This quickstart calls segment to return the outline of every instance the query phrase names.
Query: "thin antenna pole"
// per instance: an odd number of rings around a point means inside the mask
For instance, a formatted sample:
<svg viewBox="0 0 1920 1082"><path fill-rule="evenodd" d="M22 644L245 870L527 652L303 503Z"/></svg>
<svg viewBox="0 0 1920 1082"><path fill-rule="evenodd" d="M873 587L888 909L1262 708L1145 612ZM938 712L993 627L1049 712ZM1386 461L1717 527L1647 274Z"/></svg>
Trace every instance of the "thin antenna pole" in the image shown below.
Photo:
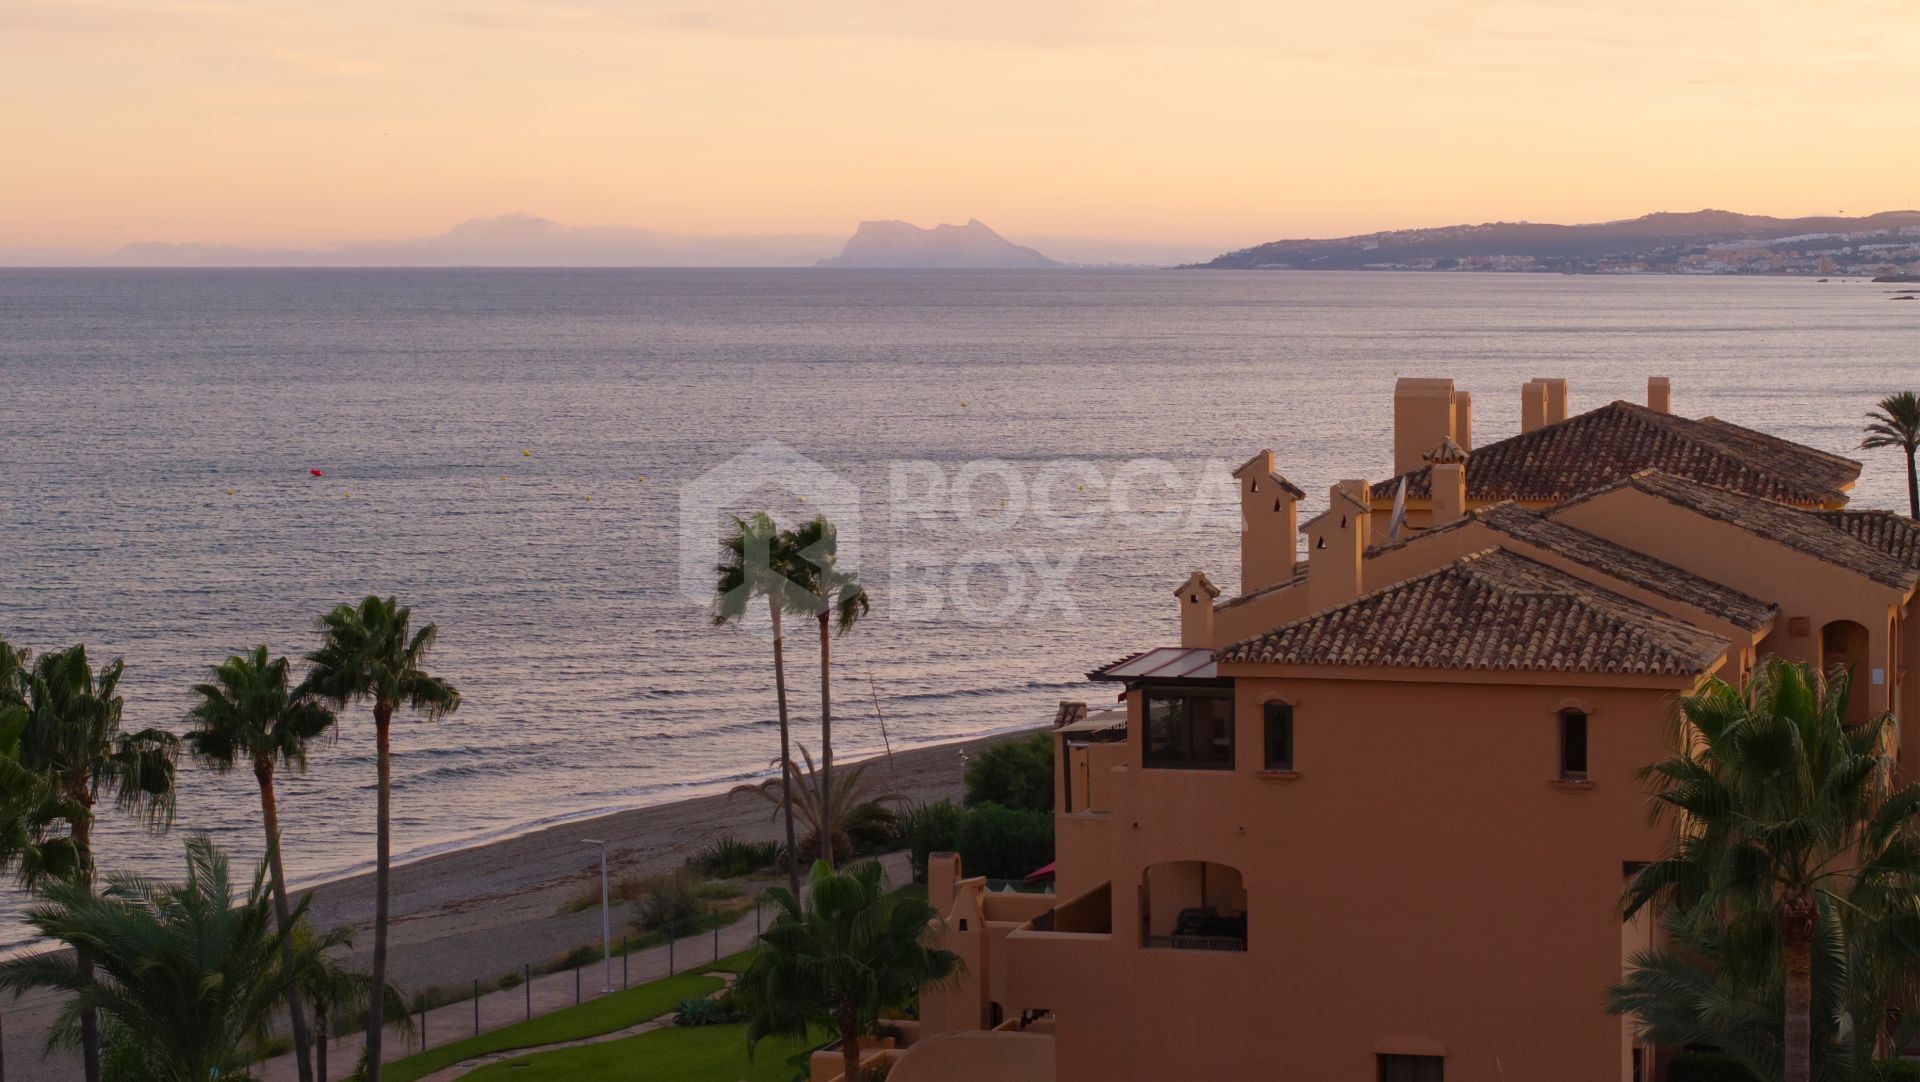
<svg viewBox="0 0 1920 1082"><path fill-rule="evenodd" d="M867 664L871 696L882 736L887 762L889 778L889 787L897 794L899 790L892 751L885 721L877 695L877 686L874 680L870 660Z"/></svg>

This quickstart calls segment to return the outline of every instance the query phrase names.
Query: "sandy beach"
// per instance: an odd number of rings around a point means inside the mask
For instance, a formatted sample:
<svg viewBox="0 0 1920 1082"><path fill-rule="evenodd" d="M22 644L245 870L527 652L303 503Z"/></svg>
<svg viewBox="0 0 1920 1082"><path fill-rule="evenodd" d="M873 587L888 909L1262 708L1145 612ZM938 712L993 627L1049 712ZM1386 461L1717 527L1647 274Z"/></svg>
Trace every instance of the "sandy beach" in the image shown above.
<svg viewBox="0 0 1920 1082"><path fill-rule="evenodd" d="M583 819L421 859L393 869L390 978L411 995L430 986L463 987L476 978L487 982L529 963L537 965L579 945L599 942L600 914L597 907L563 914L563 903L596 882L598 851L581 840L588 837L607 840L610 875L657 872L674 869L714 838L730 834L748 840L774 840L782 831L766 802L722 793ZM881 784L913 802L960 797L965 756L1017 734L1003 734L903 751L868 761ZM45 1033L58 1007L50 996L35 994L5 1007L4 1043L6 1078L29 1082L78 1079L78 1058L41 1056ZM312 887L312 916L319 927L353 927L359 965L370 950L374 879L369 872ZM614 936L620 935L627 916L616 908Z"/></svg>

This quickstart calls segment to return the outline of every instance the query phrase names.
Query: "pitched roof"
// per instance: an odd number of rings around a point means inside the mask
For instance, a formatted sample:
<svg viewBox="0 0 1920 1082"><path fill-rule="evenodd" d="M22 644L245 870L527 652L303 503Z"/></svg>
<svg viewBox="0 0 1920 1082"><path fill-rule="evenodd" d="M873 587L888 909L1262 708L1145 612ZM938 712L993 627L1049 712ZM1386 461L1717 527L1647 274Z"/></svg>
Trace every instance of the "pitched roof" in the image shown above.
<svg viewBox="0 0 1920 1082"><path fill-rule="evenodd" d="M1703 672L1723 655L1729 644L1721 638L1532 560L1501 549L1490 549L1229 647L1218 653L1218 661L1437 669L1682 676Z"/></svg>
<svg viewBox="0 0 1920 1082"><path fill-rule="evenodd" d="M1845 501L1844 487L1859 475L1861 463L1712 418L1692 419L1663 414L1632 403L1618 402L1473 450L1465 473L1469 499L1480 503L1508 499L1536 502L1555 502L1618 480L1639 470L1652 468L1759 497L1796 504L1824 504ZM1430 498L1431 466L1408 472L1408 498ZM1374 498L1392 499L1398 476L1372 486Z"/></svg>
<svg viewBox="0 0 1920 1082"><path fill-rule="evenodd" d="M1817 513L1818 517L1860 541L1901 561L1910 567L1920 569L1920 522L1883 510L1842 510Z"/></svg>
<svg viewBox="0 0 1920 1082"><path fill-rule="evenodd" d="M1713 519L1725 522L1763 538L1892 587L1905 590L1920 580L1920 573L1913 566L1857 539L1848 531L1836 528L1821 516L1649 469L1564 503L1571 507L1618 489L1629 487Z"/></svg>
<svg viewBox="0 0 1920 1082"><path fill-rule="evenodd" d="M1557 554L1629 584L1665 596L1753 632L1765 626L1775 613L1776 606L1734 589L1509 502L1503 502L1471 512L1456 522L1424 531L1393 545L1370 550L1368 555L1399 548L1423 538L1447 533L1477 522L1501 534Z"/></svg>
<svg viewBox="0 0 1920 1082"><path fill-rule="evenodd" d="M1468 461L1469 453L1450 437L1446 437L1437 447L1423 455L1423 460L1430 463L1463 464Z"/></svg>
<svg viewBox="0 0 1920 1082"><path fill-rule="evenodd" d="M1271 449L1263 449L1233 471L1231 476L1237 478L1255 469L1261 469L1279 482L1283 489L1293 496L1295 500L1305 499L1305 492L1274 470L1272 461L1273 455Z"/></svg>

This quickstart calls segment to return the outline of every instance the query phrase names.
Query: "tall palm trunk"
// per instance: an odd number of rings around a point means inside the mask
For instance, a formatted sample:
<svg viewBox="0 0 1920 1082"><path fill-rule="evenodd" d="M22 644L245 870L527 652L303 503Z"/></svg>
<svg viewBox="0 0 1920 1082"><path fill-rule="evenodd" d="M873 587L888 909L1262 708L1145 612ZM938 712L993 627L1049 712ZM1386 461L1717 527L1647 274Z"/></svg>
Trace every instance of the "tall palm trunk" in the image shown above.
<svg viewBox="0 0 1920 1082"><path fill-rule="evenodd" d="M829 609L823 602L817 614L820 638L820 667L822 750L820 807L822 859L831 867L834 863L832 810L832 767Z"/></svg>
<svg viewBox="0 0 1920 1082"><path fill-rule="evenodd" d="M328 1005L319 1002L316 1006L315 1021L315 1065L316 1075L320 1082L327 1082L329 1027L327 1016Z"/></svg>
<svg viewBox="0 0 1920 1082"><path fill-rule="evenodd" d="M255 757L254 771L259 788L267 843L267 855L277 926L281 936L281 953L283 964L290 974L294 966L290 910L281 850L281 841L274 784L274 764L271 757ZM289 982L286 993L290 1026L295 1049L298 1082L313 1082L310 1040L297 982Z"/></svg>
<svg viewBox="0 0 1920 1082"><path fill-rule="evenodd" d="M799 864L792 799L792 779L789 714L784 671L782 613L776 599L768 597L772 625L781 746L782 802L788 858L788 871L791 891L796 900L801 896Z"/></svg>
<svg viewBox="0 0 1920 1082"><path fill-rule="evenodd" d="M1783 905L1779 921L1782 933L1784 962L1784 1082L1811 1082L1812 995L1812 943L1817 917L1816 903L1809 897L1792 898Z"/></svg>
<svg viewBox="0 0 1920 1082"><path fill-rule="evenodd" d="M91 849L91 810L94 803L92 789L83 770L68 777L67 794L82 811L74 819L71 830L77 865L77 875L81 884L91 894L94 874L93 855ZM90 1008L81 1013L80 1022L84 1082L101 1082L101 1037L97 1010ZM76 950L76 966L82 981L91 981L93 970L92 960L85 950Z"/></svg>
<svg viewBox="0 0 1920 1082"><path fill-rule="evenodd" d="M1906 449L1908 488L1909 492L1910 518L1920 521L1920 472L1916 472L1916 454L1920 448L1910 447Z"/></svg>
<svg viewBox="0 0 1920 1082"><path fill-rule="evenodd" d="M371 987L376 990L371 998L366 1018L367 1082L379 1082L381 1075L381 1054L384 1000L379 992L386 984L390 880L390 732L392 704L376 699L375 710L377 757L376 853L374 937L371 967Z"/></svg>
<svg viewBox="0 0 1920 1082"><path fill-rule="evenodd" d="M860 1082L861 1077L860 1066L861 1053L859 1028L856 1014L851 1004L843 1004L837 1012L837 1020L840 1031L843 1060L843 1074L845 1082Z"/></svg>

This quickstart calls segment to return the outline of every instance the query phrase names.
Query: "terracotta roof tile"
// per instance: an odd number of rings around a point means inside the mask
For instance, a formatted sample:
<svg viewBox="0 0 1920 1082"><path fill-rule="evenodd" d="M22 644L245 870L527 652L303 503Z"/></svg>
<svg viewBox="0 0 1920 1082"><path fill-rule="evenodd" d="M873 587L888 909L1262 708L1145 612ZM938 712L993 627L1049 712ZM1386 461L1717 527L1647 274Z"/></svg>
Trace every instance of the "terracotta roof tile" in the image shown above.
<svg viewBox="0 0 1920 1082"><path fill-rule="evenodd" d="M1711 418L1691 419L1660 413L1626 401L1616 403L1473 450L1466 469L1468 499L1481 503L1508 499L1556 503L1649 467L1770 500L1807 505L1843 502L1843 487L1859 475L1860 463ZM1408 498L1430 498L1430 466L1408 473ZM1398 480L1396 476L1373 486L1371 493L1375 499L1392 499Z"/></svg>
<svg viewBox="0 0 1920 1082"><path fill-rule="evenodd" d="M1567 502L1564 506L1580 504L1620 488L1629 487L1722 522L1894 588L1907 589L1920 580L1920 572L1906 562L1857 539L1851 532L1836 528L1822 516L1650 469Z"/></svg>
<svg viewBox="0 0 1920 1082"><path fill-rule="evenodd" d="M1821 519L1845 532L1856 539L1901 561L1909 567L1920 569L1920 524L1904 516L1882 510L1841 510L1816 513Z"/></svg>
<svg viewBox="0 0 1920 1082"><path fill-rule="evenodd" d="M1443 567L1223 649L1216 657L1222 662L1680 676L1703 672L1725 653L1729 643L1702 630L1539 563L1499 548L1464 557Z"/></svg>
<svg viewBox="0 0 1920 1082"><path fill-rule="evenodd" d="M1478 522L1501 534L1557 554L1632 585L1668 597L1750 631L1764 627L1775 614L1776 606L1721 584L1509 502L1503 502L1471 512L1457 522L1422 532L1398 544L1371 549L1368 557Z"/></svg>

